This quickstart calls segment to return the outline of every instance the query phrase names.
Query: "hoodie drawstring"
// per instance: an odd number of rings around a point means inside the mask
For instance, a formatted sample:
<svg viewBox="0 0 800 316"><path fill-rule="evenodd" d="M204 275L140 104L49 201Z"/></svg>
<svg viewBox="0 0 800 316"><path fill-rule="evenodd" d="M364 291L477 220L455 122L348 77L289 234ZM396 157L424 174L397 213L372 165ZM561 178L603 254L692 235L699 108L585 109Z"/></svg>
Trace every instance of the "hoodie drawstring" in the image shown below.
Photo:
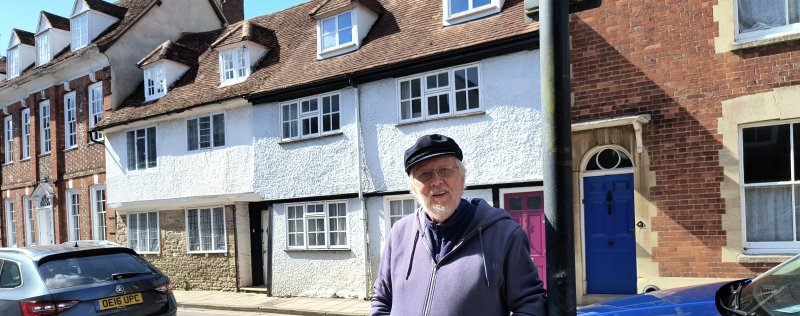
<svg viewBox="0 0 800 316"><path fill-rule="evenodd" d="M406 278L407 281L409 277L412 269L413 264L413 260L415 255L416 248L420 233L418 230L415 235L415 237L412 249L411 255L409 260L407 273Z"/></svg>
<svg viewBox="0 0 800 316"><path fill-rule="evenodd" d="M490 284L488 276L488 268L486 262L486 257L482 239L482 227L479 226L478 229L479 236L481 248L481 254L483 262L484 273L485 281L486 279L487 288L490 287Z"/></svg>

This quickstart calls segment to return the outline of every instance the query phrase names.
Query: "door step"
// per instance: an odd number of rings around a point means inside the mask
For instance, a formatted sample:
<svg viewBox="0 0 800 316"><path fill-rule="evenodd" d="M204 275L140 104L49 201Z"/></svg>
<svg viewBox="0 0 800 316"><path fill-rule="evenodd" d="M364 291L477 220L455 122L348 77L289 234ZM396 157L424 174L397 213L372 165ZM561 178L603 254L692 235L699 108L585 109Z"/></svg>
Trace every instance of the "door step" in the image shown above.
<svg viewBox="0 0 800 316"><path fill-rule="evenodd" d="M262 285L260 286L255 286L243 287L239 288L240 293L241 292L250 293L260 293L270 295L268 286Z"/></svg>

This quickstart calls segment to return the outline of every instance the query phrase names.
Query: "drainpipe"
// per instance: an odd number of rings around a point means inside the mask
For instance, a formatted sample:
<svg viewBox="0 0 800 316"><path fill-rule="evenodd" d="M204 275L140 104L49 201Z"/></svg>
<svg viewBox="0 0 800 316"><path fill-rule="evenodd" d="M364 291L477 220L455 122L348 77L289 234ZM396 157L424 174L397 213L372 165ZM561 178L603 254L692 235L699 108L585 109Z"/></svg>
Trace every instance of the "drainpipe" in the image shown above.
<svg viewBox="0 0 800 316"><path fill-rule="evenodd" d="M371 288L370 283L371 266L370 261L368 237L368 216L363 189L363 185L364 169L362 157L363 153L363 142L361 125L360 106L360 96L359 87L351 77L349 81L354 90L355 112L357 135L357 145L358 189L358 197L362 211L362 224L364 228L363 245L364 243L364 282L365 288L364 297L365 299L369 298Z"/></svg>

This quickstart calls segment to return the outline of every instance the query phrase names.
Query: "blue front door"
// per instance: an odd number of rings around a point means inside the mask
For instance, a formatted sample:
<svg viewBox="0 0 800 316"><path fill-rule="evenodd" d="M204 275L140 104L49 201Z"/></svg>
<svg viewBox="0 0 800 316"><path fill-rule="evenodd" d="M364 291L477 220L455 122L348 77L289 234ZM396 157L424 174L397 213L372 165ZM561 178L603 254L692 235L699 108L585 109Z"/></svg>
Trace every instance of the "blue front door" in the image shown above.
<svg viewBox="0 0 800 316"><path fill-rule="evenodd" d="M634 227L633 174L628 174L584 177L584 208L586 247L586 264L587 294L631 294L636 293L636 264Z"/></svg>

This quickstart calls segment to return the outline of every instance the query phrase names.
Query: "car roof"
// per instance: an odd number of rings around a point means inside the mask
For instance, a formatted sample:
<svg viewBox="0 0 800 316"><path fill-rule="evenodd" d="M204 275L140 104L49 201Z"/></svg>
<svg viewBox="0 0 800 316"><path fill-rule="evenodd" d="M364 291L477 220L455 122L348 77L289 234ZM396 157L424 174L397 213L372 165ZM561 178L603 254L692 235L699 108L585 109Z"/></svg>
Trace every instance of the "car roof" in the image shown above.
<svg viewBox="0 0 800 316"><path fill-rule="evenodd" d="M108 241L72 241L59 244L21 247L17 248L0 248L0 254L10 254L29 258L35 261L38 261L43 258L50 256L67 253L82 252L91 251L101 249L120 249L120 252L125 252L134 253L133 250Z"/></svg>

